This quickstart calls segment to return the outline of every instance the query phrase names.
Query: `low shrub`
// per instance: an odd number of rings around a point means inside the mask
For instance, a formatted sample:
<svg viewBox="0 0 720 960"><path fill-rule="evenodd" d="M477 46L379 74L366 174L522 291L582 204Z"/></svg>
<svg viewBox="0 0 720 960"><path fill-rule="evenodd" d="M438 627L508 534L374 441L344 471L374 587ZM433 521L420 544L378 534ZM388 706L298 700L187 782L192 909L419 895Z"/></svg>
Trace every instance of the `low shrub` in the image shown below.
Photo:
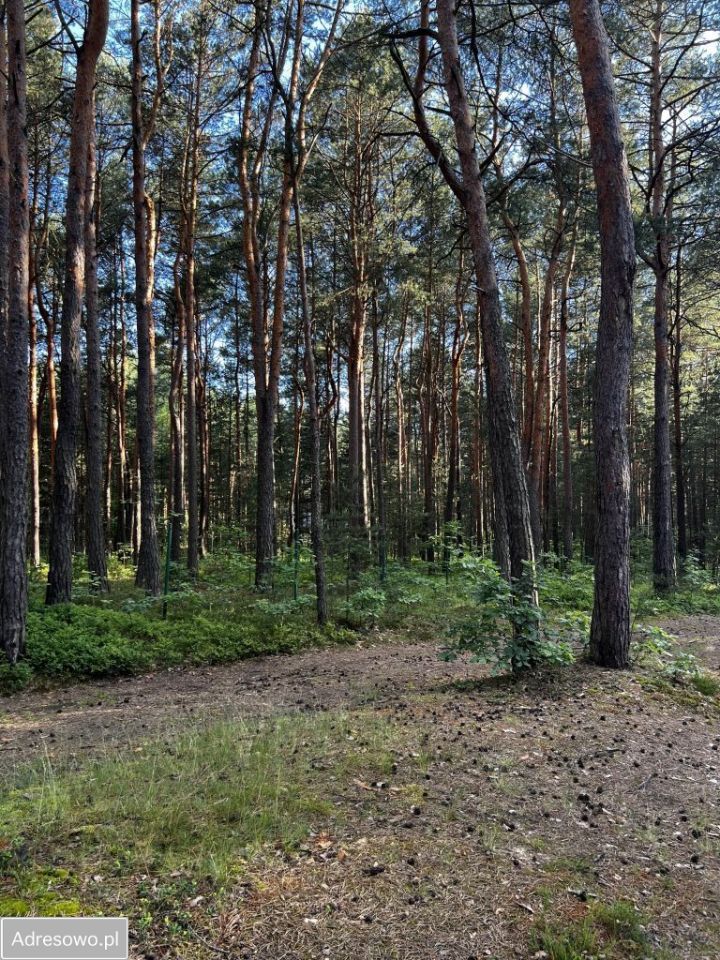
<svg viewBox="0 0 720 960"><path fill-rule="evenodd" d="M512 671L516 672L542 664L562 664L572 662L573 654L568 637L564 636L560 627L549 622L541 608L530 600L523 587L510 584L491 560L482 560L475 565L475 594L477 602L477 612L449 628L450 641L444 649L446 659L454 659L463 654L469 654L475 661L493 664L496 672Z"/></svg>

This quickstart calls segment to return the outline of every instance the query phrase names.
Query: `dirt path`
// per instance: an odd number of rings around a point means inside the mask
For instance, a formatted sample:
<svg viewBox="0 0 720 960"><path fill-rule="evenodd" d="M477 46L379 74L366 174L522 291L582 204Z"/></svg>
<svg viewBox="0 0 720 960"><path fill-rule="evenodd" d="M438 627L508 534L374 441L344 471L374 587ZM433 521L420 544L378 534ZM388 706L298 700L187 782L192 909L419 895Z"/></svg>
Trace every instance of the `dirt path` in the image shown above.
<svg viewBox="0 0 720 960"><path fill-rule="evenodd" d="M710 615L695 615L662 621L658 624L669 633L676 637L679 643L709 669L720 672L720 618Z"/></svg>
<svg viewBox="0 0 720 960"><path fill-rule="evenodd" d="M351 646L312 650L292 656L262 657L236 663L194 668L176 668L138 677L84 683L0 699L0 766L8 772L16 761L32 759L41 754L79 755L105 746L141 740L196 719L212 717L255 716L294 710L315 710L389 703L454 680L480 677L488 671L474 664L442 662L438 657L436 644L368 641ZM720 619L712 616L696 616L664 621L660 624L711 669L720 670Z"/></svg>
<svg viewBox="0 0 720 960"><path fill-rule="evenodd" d="M481 667L440 661L435 645L368 641L353 646L314 650L291 656L264 657L241 662L207 667L173 669L143 676L87 683L0 699L0 757L7 772L18 759L29 760L42 753L72 755L102 748L104 744L130 742L165 733L192 720L211 717L262 716L274 712L352 707L384 702L450 681L482 675Z"/></svg>

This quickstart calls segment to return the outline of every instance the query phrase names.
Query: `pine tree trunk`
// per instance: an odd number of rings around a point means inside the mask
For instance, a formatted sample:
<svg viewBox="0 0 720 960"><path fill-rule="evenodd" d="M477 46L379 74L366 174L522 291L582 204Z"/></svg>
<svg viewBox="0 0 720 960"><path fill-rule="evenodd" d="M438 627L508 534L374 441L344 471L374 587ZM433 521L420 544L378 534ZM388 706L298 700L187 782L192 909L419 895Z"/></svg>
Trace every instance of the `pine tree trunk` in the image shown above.
<svg viewBox="0 0 720 960"><path fill-rule="evenodd" d="M405 339L408 310L408 299L407 294L403 299L401 318L401 325L393 358L393 372L397 429L397 481L398 515L397 551L400 561L409 560L407 519L408 510L407 499L408 466L406 428L406 415L402 379L402 355Z"/></svg>
<svg viewBox="0 0 720 960"><path fill-rule="evenodd" d="M528 564L533 565L535 557L528 493L518 434L510 368L504 338L500 298L490 236L485 197L475 147L474 130L461 69L453 0L437 0L439 36L444 68L445 84L456 136L464 189L464 202L477 281L480 290L483 349L489 398L488 411L491 422L491 435L497 445L494 472L497 489L502 489L510 573L513 580L526 583L528 595L535 596Z"/></svg>
<svg viewBox="0 0 720 960"><path fill-rule="evenodd" d="M181 553L181 544L185 509L184 492L184 474L185 452L183 405L183 377L186 331L186 314L180 273L182 252L184 243L182 224L180 233L178 249L173 269L174 283L174 300L176 325L173 351L169 400L171 435L171 467L170 490L172 538L171 553L173 562L179 562Z"/></svg>
<svg viewBox="0 0 720 960"><path fill-rule="evenodd" d="M634 232L627 169L607 37L598 0L570 0L572 27L577 48L590 135L592 162L596 184L601 246L601 299L596 352L594 427L597 515L595 594L590 643L591 657L600 665L619 668L628 666L630 641L630 580L629 557L630 511L630 472L627 429L627 412L632 346L633 289L636 262Z"/></svg>
<svg viewBox="0 0 720 960"><path fill-rule="evenodd" d="M311 541L314 558L317 621L321 627L327 621L327 592L323 535L321 457L322 442L318 401L316 370L313 342L313 321L307 289L307 273L299 198L296 189L294 204L295 212L298 260L298 277L303 325L304 349L304 370L310 422L311 452L310 464L311 472Z"/></svg>
<svg viewBox="0 0 720 960"><path fill-rule="evenodd" d="M103 499L103 471L102 368L98 310L97 250L96 241L100 205L99 184L96 161L95 132L93 119L89 142L86 182L85 232L86 334L87 369L86 373L87 391L86 416L86 457L87 467L85 509L88 567L93 589L103 593L108 590Z"/></svg>
<svg viewBox="0 0 720 960"><path fill-rule="evenodd" d="M377 297L373 294L372 322L374 382L374 429L373 433L375 457L375 512L377 527L377 543L378 565L381 582L385 580L387 571L387 516L385 486L385 450L383 422L384 408L383 397L384 399L383 374L379 344L379 315Z"/></svg>
<svg viewBox="0 0 720 960"><path fill-rule="evenodd" d="M151 262L153 252L151 240L152 224L145 184L145 134L142 114L143 80L141 53L140 0L131 0L132 88L132 141L135 274L135 298L138 346L137 399L137 446L140 480L140 518L137 557L136 585L143 588L151 595L159 594L161 585L159 551L155 511L154 414L154 324L152 315Z"/></svg>
<svg viewBox="0 0 720 960"><path fill-rule="evenodd" d="M195 242L199 173L199 130L202 57L200 57L196 68L188 120L189 129L189 160L187 176L187 191L184 205L185 231L185 280L184 303L186 322L186 410L185 425L187 440L187 469L186 473L187 489L188 525L187 566L192 577L197 577L199 566L200 542L200 475L198 454L197 353L197 339L195 275Z"/></svg>
<svg viewBox="0 0 720 960"><path fill-rule="evenodd" d="M672 377L674 424L674 442L676 486L677 540L678 554L682 561L686 560L688 549L686 494L684 466L684 454L681 401L682 320L681 302L682 282L681 257L682 251L679 247L677 255L677 271L675 305L676 313L674 331L674 347L672 353Z"/></svg>
<svg viewBox="0 0 720 960"><path fill-rule="evenodd" d="M448 447L447 485L443 518L446 525L452 521L456 512L456 502L460 480L459 472L460 462L460 427L459 404L462 364L462 360L467 337L467 326L464 315L463 290L464 259L461 252L459 260L456 288L456 321L453 336L451 358L451 391L449 415L450 429Z"/></svg>
<svg viewBox="0 0 720 960"><path fill-rule="evenodd" d="M670 432L668 306L670 255L669 221L672 201L666 197L666 152L663 140L662 119L663 102L662 49L663 0L656 0L655 21L652 31L651 73L652 77L650 123L651 155L651 209L656 238L653 266L655 278L654 319L654 435L653 476L653 580L656 591L665 592L675 585L675 551L672 522L672 466Z"/></svg>
<svg viewBox="0 0 720 960"><path fill-rule="evenodd" d="M71 602L72 594L75 513L78 484L76 462L81 401L80 358L80 337L83 300L85 293L85 248L87 175L92 126L94 122L94 89L96 65L106 39L109 12L107 0L94 0L90 3L88 22L83 44L78 53L76 79L71 122L70 150L66 214L66 239L65 270L61 322L61 386L53 483L48 578L46 602L50 604Z"/></svg>
<svg viewBox="0 0 720 960"><path fill-rule="evenodd" d="M194 305L195 301L193 240L188 238L188 251L186 259L186 272L185 303L187 315L186 356L186 405L187 471L188 529L187 565L192 578L198 575L200 531L199 526L199 487L198 436L196 331Z"/></svg>
<svg viewBox="0 0 720 960"><path fill-rule="evenodd" d="M41 513L40 490L40 445L39 428L40 406L38 400L37 358L38 352L38 327L35 309L34 291L37 268L37 250L34 240L34 228L37 206L35 197L30 212L29 264L28 299L27 306L29 325L29 393L28 406L29 428L29 463L30 485L30 557L32 565L36 568L41 564Z"/></svg>
<svg viewBox="0 0 720 960"><path fill-rule="evenodd" d="M9 661L13 664L25 651L27 597L26 542L28 513L27 483L28 463L28 362L29 210L28 177L25 14L23 0L7 0L5 7L7 22L7 73L11 95L8 99L6 118L7 153L3 147L3 161L7 158L7 207L3 199L3 218L7 209L7 260L0 265L0 270L6 278L7 312L3 319L1 360L2 364L3 408L1 447L2 455L2 521L0 529L0 642Z"/></svg>
<svg viewBox="0 0 720 960"><path fill-rule="evenodd" d="M560 413L560 425L562 436L562 464L563 486L562 526L563 556L566 561L571 561L573 557L573 487L571 433L569 405L568 367L567 344L569 304L569 285L574 262L576 243L574 231L572 242L563 279L561 294L559 339L558 350L558 386Z"/></svg>

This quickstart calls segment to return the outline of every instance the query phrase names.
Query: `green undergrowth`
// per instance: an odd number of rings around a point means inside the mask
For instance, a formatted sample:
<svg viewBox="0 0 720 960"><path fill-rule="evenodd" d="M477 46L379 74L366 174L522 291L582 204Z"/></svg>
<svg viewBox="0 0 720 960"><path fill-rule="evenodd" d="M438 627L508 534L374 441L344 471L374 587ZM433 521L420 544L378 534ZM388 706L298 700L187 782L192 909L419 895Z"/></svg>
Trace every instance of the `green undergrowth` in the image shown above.
<svg viewBox="0 0 720 960"><path fill-rule="evenodd" d="M230 721L200 726L177 737L119 750L97 759L56 767L49 761L17 770L12 786L0 797L0 879L0 902L6 914L74 912L78 889L93 890L93 879L105 891L124 888L140 877L165 882L185 878L214 890L243 874L243 865L265 848L290 852L302 842L314 826L336 816L332 784L356 777L386 777L391 763L389 727L372 714L317 714L279 718L261 723Z"/></svg>
<svg viewBox="0 0 720 960"><path fill-rule="evenodd" d="M0 692L9 693L25 687L141 673L185 664L222 663L259 655L291 653L314 646L359 642L369 636L406 636L443 645L451 637L468 637L500 670L516 659L511 644L500 642L523 613L499 588L504 584L490 560L457 545L447 551L437 544L434 563L390 561L382 577L368 553L359 569L351 571L345 557L328 559L329 622L322 630L316 625L312 556L309 550L288 551L275 562L270 589L260 593L254 590L252 557L226 547L204 558L197 582L190 582L182 564L173 565L166 620L162 617L163 598L149 598L134 587L132 566L113 557L110 563L110 594L97 595L78 559L74 603L47 609L43 603L45 568L33 573L26 658L14 668L0 663ZM563 564L555 555L545 554L537 570L541 604L539 659L569 660L588 633L593 596L593 567L578 561ZM635 625L656 616L703 612L720 614L720 590L710 574L691 559L686 563L677 590L660 598L652 594L644 553L635 559L632 599ZM700 694L711 687L710 679L695 678Z"/></svg>
<svg viewBox="0 0 720 960"><path fill-rule="evenodd" d="M322 629L310 624L296 624L256 608L243 613L238 610L187 611L163 621L157 610L133 611L102 605L71 604L29 611L26 659L14 668L4 665L0 669L0 685L8 692L33 682L67 681L141 673L186 663L221 663L264 654L291 653L315 645L355 642L356 637L348 630L332 625Z"/></svg>

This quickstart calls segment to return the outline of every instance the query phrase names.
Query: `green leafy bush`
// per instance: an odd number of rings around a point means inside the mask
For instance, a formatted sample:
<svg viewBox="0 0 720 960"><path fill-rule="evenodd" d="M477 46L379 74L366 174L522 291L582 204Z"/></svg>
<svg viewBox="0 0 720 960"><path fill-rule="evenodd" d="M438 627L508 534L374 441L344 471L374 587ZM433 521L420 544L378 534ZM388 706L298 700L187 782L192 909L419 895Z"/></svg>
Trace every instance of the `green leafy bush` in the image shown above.
<svg viewBox="0 0 720 960"><path fill-rule="evenodd" d="M359 627L376 627L386 604L386 596L383 591L375 587L367 586L354 593L347 603L347 619L353 625Z"/></svg>
<svg viewBox="0 0 720 960"><path fill-rule="evenodd" d="M507 671L517 672L543 663L560 664L571 662L573 655L570 643L561 636L557 628L551 628L542 611L531 599L523 585L512 585L504 578L495 564L488 559L476 564L476 578L475 591L478 607L476 615L465 619L450 628L450 640L443 652L446 659L454 659L463 654L470 654L475 661L493 664L496 672Z"/></svg>
<svg viewBox="0 0 720 960"><path fill-rule="evenodd" d="M543 562L538 568L538 583L543 606L549 608L572 612L588 613L592 610L594 583L593 568L589 565L574 561L563 564L554 554L544 554Z"/></svg>
<svg viewBox="0 0 720 960"><path fill-rule="evenodd" d="M334 625L320 630L313 622L278 615L277 605L259 602L241 613L235 608L217 608L214 616L207 599L201 614L193 601L177 611L173 619L161 620L156 600L150 606L114 609L105 605L71 604L33 610L29 613L26 658L16 666L0 665L0 691L11 694L33 682L52 682L129 675L185 663L221 663L269 653L289 653L305 647L330 643L346 643L356 639L352 631Z"/></svg>

